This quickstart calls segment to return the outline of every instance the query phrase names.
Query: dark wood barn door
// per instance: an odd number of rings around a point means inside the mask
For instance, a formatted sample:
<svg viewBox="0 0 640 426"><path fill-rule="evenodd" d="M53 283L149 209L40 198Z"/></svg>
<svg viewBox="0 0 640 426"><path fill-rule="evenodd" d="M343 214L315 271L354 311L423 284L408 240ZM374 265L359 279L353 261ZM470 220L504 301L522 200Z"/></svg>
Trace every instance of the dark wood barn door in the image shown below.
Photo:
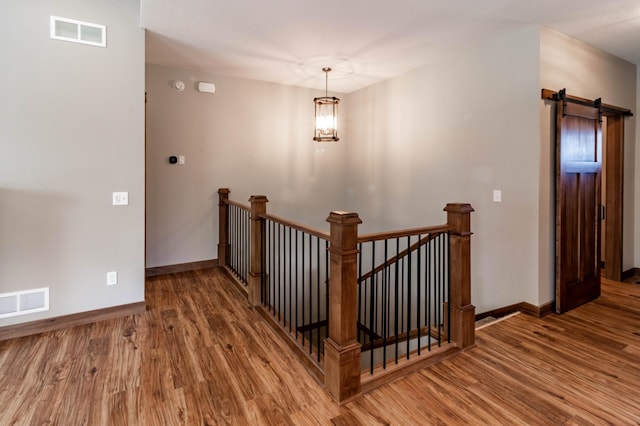
<svg viewBox="0 0 640 426"><path fill-rule="evenodd" d="M566 102L557 102L556 158L556 311L560 314L600 296L600 240L601 160L602 146L601 113L599 108Z"/></svg>

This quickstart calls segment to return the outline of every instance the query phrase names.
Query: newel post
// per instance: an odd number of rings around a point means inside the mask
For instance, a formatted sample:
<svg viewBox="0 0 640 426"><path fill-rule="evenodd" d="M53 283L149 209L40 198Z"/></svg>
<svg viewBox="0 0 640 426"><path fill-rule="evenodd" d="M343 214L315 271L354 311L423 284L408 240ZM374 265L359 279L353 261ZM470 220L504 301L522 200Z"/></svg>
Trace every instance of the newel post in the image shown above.
<svg viewBox="0 0 640 426"><path fill-rule="evenodd" d="M249 303L253 306L257 306L261 304L261 293L263 272L263 266L262 262L264 246L263 234L265 230L263 229L264 223L260 216L266 213L267 197L263 195L252 195L249 200L251 206L250 217L251 224L250 227L250 267L247 290Z"/></svg>
<svg viewBox="0 0 640 426"><path fill-rule="evenodd" d="M444 210L447 214L447 223L454 228L450 233L450 294L449 305L451 316L450 321L451 339L461 348L467 348L475 344L475 308L471 303L471 266L470 257L471 253L470 246L472 232L470 230L470 213L474 211L470 204L447 204Z"/></svg>
<svg viewBox="0 0 640 426"><path fill-rule="evenodd" d="M219 232L218 255L218 266L226 266L227 264L228 232L228 206L227 202L229 198L230 189L226 188L221 188L218 190L219 198Z"/></svg>
<svg viewBox="0 0 640 426"><path fill-rule="evenodd" d="M357 213L339 212L331 212L327 220L330 224L330 243L329 247L330 267L329 290L329 324L328 337L325 341L325 387L328 393L337 401L341 403L359 394L361 390L360 381L360 364L361 344L357 342L357 274L358 234L357 227L362 222L359 218Z"/></svg>

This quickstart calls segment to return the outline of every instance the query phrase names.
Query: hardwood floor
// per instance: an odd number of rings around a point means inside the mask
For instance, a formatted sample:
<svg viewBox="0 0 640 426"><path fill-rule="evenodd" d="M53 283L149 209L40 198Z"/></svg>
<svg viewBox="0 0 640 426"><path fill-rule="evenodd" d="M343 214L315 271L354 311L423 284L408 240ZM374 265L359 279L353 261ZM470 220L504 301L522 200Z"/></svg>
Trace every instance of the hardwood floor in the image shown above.
<svg viewBox="0 0 640 426"><path fill-rule="evenodd" d="M341 407L336 406L258 314L252 310L220 270L212 269L148 278L146 313L38 335L0 342L0 425L111 425L326 424L346 425L369 424L538 424L543 425L640 424L640 286L604 281L602 298L561 316L553 315L538 319L520 314L478 330L476 348L388 384Z"/></svg>

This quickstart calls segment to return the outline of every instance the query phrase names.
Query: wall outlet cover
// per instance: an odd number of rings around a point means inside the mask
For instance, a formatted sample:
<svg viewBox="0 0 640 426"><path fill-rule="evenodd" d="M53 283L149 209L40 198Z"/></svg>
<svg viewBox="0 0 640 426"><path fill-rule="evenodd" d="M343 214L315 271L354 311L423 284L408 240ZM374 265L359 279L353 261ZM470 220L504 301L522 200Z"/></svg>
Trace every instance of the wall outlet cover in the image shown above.
<svg viewBox="0 0 640 426"><path fill-rule="evenodd" d="M128 192L113 192L113 200L112 204L115 205L128 205Z"/></svg>

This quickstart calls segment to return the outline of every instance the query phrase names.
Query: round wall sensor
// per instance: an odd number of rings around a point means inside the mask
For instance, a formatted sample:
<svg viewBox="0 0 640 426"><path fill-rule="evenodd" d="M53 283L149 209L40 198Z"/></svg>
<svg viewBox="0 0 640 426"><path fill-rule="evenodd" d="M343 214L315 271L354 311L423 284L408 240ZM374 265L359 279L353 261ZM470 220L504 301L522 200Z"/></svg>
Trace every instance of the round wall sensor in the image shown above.
<svg viewBox="0 0 640 426"><path fill-rule="evenodd" d="M176 80L174 83L174 88L178 91L183 91L185 87L185 86L184 82L180 81L181 80Z"/></svg>

